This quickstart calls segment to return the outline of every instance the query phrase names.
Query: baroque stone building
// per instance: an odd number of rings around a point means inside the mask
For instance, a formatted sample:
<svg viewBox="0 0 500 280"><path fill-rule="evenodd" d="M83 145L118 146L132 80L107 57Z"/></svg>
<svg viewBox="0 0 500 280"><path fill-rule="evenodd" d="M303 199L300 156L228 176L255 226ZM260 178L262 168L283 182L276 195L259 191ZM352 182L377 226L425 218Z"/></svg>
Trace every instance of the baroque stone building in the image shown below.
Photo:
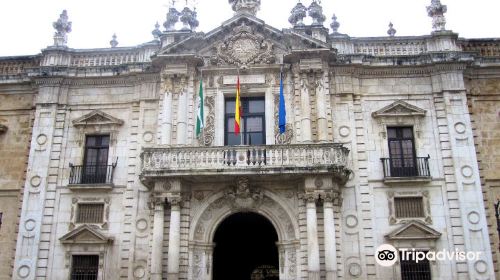
<svg viewBox="0 0 500 280"><path fill-rule="evenodd" d="M236 14L208 33L194 32L199 24L195 10L170 8L162 31L158 24L153 31L154 40L135 47L119 47L115 35L108 49L73 49L66 46L71 23L65 10L55 24L54 44L37 56L0 58L0 97L1 207L8 207L8 234L2 229L2 242L13 244L17 234L15 257L2 254L0 258L15 259L11 279L399 279L412 275L421 279L494 279L498 271L498 237L493 205L499 192L498 166L500 57L500 41L493 39L465 40L445 27L446 6L435 0L426 8L433 21L433 32L427 36L398 37L391 23L387 37L353 38L340 32L336 16L328 30L320 2L312 1L308 7L299 2L292 10L289 20L293 27L281 30L271 27L257 17L261 0L229 0ZM477 259L425 261L419 263L401 258L391 267L378 266L376 250L381 244L417 251L480 252ZM203 80L204 126L201 136L195 134L199 83ZM242 134L234 134L236 84L241 83ZM280 133L278 122L281 77L287 115L286 133ZM24 180L18 233L14 232L18 199L4 199L4 192L15 198ZM1 271L10 271L7 259ZM309 15L313 23L303 23Z"/></svg>

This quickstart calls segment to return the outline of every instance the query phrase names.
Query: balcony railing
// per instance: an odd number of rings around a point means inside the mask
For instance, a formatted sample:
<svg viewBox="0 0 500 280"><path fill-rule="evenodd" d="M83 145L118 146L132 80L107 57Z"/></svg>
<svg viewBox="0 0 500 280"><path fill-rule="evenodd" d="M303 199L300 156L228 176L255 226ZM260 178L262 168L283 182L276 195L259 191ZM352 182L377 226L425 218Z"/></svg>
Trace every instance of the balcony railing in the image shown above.
<svg viewBox="0 0 500 280"><path fill-rule="evenodd" d="M70 185L87 184L112 184L113 174L115 165L74 165L70 164L70 169L71 167L69 182Z"/></svg>
<svg viewBox="0 0 500 280"><path fill-rule="evenodd" d="M324 172L333 173L346 177L351 173L347 168L349 150L340 144L301 144L297 145L242 146L226 147L168 147L145 148L142 154L142 177L191 176L195 175L250 174L256 174L311 173Z"/></svg>
<svg viewBox="0 0 500 280"><path fill-rule="evenodd" d="M426 157L419 157L397 158L382 158L381 160L383 164L384 176L386 178L396 178L401 177L405 178L412 177L424 177L429 178L430 176L429 162L430 156Z"/></svg>

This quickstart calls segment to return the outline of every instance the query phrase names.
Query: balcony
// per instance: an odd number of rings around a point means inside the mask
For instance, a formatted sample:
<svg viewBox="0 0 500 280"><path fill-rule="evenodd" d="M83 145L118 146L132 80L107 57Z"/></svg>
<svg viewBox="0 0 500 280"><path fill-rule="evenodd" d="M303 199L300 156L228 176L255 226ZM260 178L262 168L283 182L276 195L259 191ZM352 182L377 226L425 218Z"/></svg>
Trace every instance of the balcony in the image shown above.
<svg viewBox="0 0 500 280"><path fill-rule="evenodd" d="M341 180L346 181L351 172L347 167L349 150L340 144L299 144L295 145L242 146L222 147L165 147L145 148L141 156L142 160L142 179L147 181L154 178L177 177L188 177L193 180L200 178L206 179L223 175L236 176L254 175L265 176L279 176L286 175L290 177L307 174L331 174Z"/></svg>
<svg viewBox="0 0 500 280"><path fill-rule="evenodd" d="M413 182L418 181L427 182L431 181L431 177L430 173L429 162L430 156L425 157L395 158L381 158L383 166L384 174L384 180L386 183L397 182Z"/></svg>
<svg viewBox="0 0 500 280"><path fill-rule="evenodd" d="M113 185L113 175L114 169L116 165L74 165L70 164L69 188L73 189L77 189L81 188L88 189L93 188L91 189L99 188L110 189Z"/></svg>

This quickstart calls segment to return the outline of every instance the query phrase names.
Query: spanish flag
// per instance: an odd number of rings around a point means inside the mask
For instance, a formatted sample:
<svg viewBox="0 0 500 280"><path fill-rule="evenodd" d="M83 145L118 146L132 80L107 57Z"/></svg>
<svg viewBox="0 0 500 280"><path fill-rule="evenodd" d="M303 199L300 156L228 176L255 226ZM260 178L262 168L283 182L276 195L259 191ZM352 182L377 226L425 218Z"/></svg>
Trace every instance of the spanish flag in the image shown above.
<svg viewBox="0 0 500 280"><path fill-rule="evenodd" d="M242 110L240 96L240 81L239 76L238 74L237 83L236 93L235 112L235 117L234 130L236 135L238 135L240 132L241 124Z"/></svg>

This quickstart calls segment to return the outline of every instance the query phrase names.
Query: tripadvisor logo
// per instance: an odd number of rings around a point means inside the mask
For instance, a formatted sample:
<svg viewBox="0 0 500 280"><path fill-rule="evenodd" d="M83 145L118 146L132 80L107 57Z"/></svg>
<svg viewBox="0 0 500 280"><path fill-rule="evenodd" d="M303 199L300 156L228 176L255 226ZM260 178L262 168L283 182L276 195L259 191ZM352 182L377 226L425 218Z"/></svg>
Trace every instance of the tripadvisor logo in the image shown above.
<svg viewBox="0 0 500 280"><path fill-rule="evenodd" d="M411 261L417 263L425 261L453 261L457 262L470 261L477 261L481 259L482 252L466 252L457 250L453 251L449 251L444 249L439 251L419 251L415 249L401 248L398 251L394 246L387 244L383 244L377 248L375 255L376 262L381 266L388 267L393 266L397 262L400 257L402 261Z"/></svg>

